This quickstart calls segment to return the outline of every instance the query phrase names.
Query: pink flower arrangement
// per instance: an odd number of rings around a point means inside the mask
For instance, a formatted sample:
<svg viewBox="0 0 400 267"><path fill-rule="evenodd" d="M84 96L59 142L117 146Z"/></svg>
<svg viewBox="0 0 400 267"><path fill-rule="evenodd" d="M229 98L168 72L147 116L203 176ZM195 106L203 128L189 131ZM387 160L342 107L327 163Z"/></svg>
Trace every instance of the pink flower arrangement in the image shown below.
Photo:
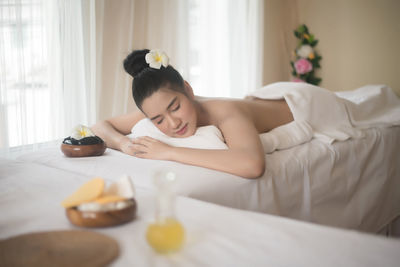
<svg viewBox="0 0 400 267"><path fill-rule="evenodd" d="M305 82L310 84L317 85L321 83L322 79L315 76L316 70L321 67L319 62L322 58L316 50L315 48L318 42L314 35L309 32L307 26L303 24L298 27L294 32L294 34L298 41L296 49L293 51L294 59L290 61L292 69L291 73L293 78L292 81Z"/></svg>
<svg viewBox="0 0 400 267"><path fill-rule="evenodd" d="M311 62L306 59L302 58L298 60L294 63L294 64L296 71L299 74L305 74L311 71L312 71L313 67Z"/></svg>

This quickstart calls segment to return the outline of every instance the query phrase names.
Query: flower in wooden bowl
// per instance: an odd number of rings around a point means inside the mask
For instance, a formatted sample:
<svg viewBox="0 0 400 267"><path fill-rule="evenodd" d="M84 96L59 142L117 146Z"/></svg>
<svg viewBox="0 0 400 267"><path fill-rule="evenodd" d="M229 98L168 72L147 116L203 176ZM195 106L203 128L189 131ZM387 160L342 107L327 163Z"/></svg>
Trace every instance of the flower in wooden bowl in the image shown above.
<svg viewBox="0 0 400 267"><path fill-rule="evenodd" d="M64 139L61 145L61 149L64 154L69 157L78 157L99 156L103 154L106 149L106 145L104 141L99 137L95 135L87 126L79 125L74 128L72 135Z"/></svg>

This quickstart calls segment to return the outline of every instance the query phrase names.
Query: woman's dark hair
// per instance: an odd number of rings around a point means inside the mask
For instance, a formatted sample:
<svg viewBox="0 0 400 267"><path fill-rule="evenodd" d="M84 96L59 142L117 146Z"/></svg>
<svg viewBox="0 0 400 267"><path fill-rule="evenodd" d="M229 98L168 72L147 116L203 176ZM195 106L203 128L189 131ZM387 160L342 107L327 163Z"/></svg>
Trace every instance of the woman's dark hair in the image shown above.
<svg viewBox="0 0 400 267"><path fill-rule="evenodd" d="M125 71L131 75L134 78L132 84L132 92L134 100L138 108L142 110L142 104L145 98L149 97L161 87L168 87L169 89L185 93L184 88L184 81L181 75L170 64L166 67L161 66L160 69L151 68L145 61L145 55L151 50L145 49L141 50L136 50L130 53L125 59L123 63Z"/></svg>

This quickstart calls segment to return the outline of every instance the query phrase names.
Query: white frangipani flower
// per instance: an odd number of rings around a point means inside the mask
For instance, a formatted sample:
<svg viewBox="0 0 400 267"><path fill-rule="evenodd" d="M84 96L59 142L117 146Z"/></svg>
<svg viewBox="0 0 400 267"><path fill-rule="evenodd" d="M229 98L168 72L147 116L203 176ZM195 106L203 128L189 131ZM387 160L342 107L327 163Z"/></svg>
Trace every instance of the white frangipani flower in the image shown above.
<svg viewBox="0 0 400 267"><path fill-rule="evenodd" d="M78 125L73 129L73 133L71 134L71 138L76 139L74 140L79 140L86 137L95 136L91 130L87 127L83 125Z"/></svg>
<svg viewBox="0 0 400 267"><path fill-rule="evenodd" d="M302 58L308 58L311 53L313 53L313 48L309 45L303 45L298 49L297 50L297 54Z"/></svg>
<svg viewBox="0 0 400 267"><path fill-rule="evenodd" d="M160 69L161 67L162 66L167 67L169 63L169 59L165 52L164 52L160 50L152 50L148 53L147 53L145 57L146 63L148 63L151 68Z"/></svg>

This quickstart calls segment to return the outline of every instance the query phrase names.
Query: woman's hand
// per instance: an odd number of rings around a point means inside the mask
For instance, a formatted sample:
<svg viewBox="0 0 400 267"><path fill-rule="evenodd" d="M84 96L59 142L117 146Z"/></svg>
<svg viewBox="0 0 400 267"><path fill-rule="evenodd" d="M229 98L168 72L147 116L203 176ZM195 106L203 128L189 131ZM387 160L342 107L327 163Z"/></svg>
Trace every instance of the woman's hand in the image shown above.
<svg viewBox="0 0 400 267"><path fill-rule="evenodd" d="M170 160L170 154L172 147L156 139L146 136L142 137L139 137L133 140L132 139L133 147L134 151L135 151L133 155L140 158L152 159L163 160Z"/></svg>
<svg viewBox="0 0 400 267"><path fill-rule="evenodd" d="M134 155L138 153L138 151L134 148L134 144L133 142L130 138L126 137L123 137L119 142L119 150L124 153L132 156L136 156Z"/></svg>

